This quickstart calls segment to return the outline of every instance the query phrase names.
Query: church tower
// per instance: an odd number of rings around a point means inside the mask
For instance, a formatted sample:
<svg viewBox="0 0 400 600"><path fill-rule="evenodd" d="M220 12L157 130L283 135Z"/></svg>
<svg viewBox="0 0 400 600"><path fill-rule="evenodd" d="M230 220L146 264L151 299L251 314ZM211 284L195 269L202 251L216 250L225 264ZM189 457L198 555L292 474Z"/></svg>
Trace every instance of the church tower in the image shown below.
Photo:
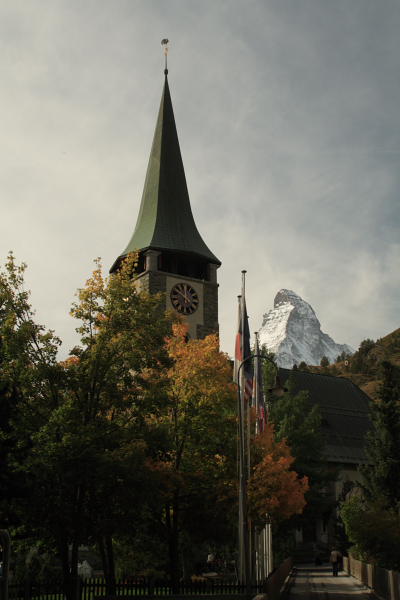
<svg viewBox="0 0 400 600"><path fill-rule="evenodd" d="M140 288L151 293L164 292L166 296L166 308L174 310L183 315L189 326L189 335L193 338L202 338L211 333L218 333L218 295L217 270L221 263L209 249L198 232L192 213L175 122L168 82L168 71L166 67L164 86L147 171L140 208L134 232L127 246L114 263L109 272L116 271L124 257L130 252L139 251L139 259L137 283Z"/></svg>

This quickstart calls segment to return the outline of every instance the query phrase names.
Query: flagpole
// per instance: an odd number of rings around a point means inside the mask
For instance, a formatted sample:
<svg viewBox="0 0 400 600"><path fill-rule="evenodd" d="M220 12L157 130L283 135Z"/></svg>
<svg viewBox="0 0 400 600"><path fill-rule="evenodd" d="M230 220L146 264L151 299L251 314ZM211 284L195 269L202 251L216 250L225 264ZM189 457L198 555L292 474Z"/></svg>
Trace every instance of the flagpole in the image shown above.
<svg viewBox="0 0 400 600"><path fill-rule="evenodd" d="M248 516L247 489L247 485L250 467L249 460L249 448L250 444L249 431L246 432L246 423L249 423L248 412L248 407L245 400L246 393L245 392L246 385L244 368L240 374L240 368L239 367L238 377L240 410L239 415L241 426L241 456L242 470L240 484L240 496L239 503L241 506L241 541L240 564L240 569L242 581L245 585L250 586L251 582L250 554ZM245 333L246 329L245 290L245 280L246 270L242 270L242 290L240 303L241 311L241 358L244 363L246 358Z"/></svg>
<svg viewBox="0 0 400 600"><path fill-rule="evenodd" d="M246 479L249 480L250 476L250 413L249 415L250 408L249 403L245 397L246 380L245 375L245 371L243 368L241 385L243 392L243 405L246 409L243 411L245 431L245 461ZM246 351L245 344L245 321L246 317L245 310L245 282L246 270L242 270L242 303L243 301L242 310L242 357L245 358Z"/></svg>
<svg viewBox="0 0 400 600"><path fill-rule="evenodd" d="M245 430L245 467L247 479L248 480L250 476L250 432L249 403L245 403L245 389L246 381L245 383L244 369L242 372L242 378L241 385L243 392L243 406L245 406L245 410L243 411ZM245 359L245 321L246 317L245 312L245 282L246 270L242 270L242 330L243 334L241 339L242 345L241 354L243 359Z"/></svg>
<svg viewBox="0 0 400 600"><path fill-rule="evenodd" d="M238 329L235 346L234 380L237 385L238 419L238 444L239 496L238 519L239 559L239 581L247 587L249 593L251 584L257 574L256 559L256 550L255 545L258 541L249 518L248 503L248 484L251 474L251 420L250 405L254 403L256 407L256 433L261 433L265 427L265 401L263 392L262 375L260 369L261 360L272 363L278 372L277 366L271 358L260 353L258 333L256 336L254 354L250 350L250 336L245 298L245 270L242 270L242 294L238 298L239 302ZM276 387L271 392L280 396L286 390L280 384L276 374ZM264 560L263 571L267 570L265 563L265 558L271 560L270 556L266 557L265 549L260 553ZM254 402L249 402L253 394ZM270 533L270 525L269 527L265 533ZM267 545L265 540L263 547Z"/></svg>
<svg viewBox="0 0 400 600"><path fill-rule="evenodd" d="M247 481L246 455L245 454L246 446L245 442L244 411L245 413L243 386L239 385L241 380L242 368L248 360L244 359L240 364L237 375L238 393L238 410L239 432L239 527L239 567L240 583L247 586L251 585L250 574L249 532L248 525Z"/></svg>
<svg viewBox="0 0 400 600"><path fill-rule="evenodd" d="M261 550L261 544L262 538L259 531L250 523L249 525L251 533L251 543L250 548L252 557L251 562L254 572L252 578L257 583L264 580L263 572L264 562L264 556ZM258 357L259 353L259 347L258 332L255 332L255 339L253 365L254 365L253 374L253 391L252 406L254 406L255 418L255 436L258 436L260 432L259 423L259 396L260 392L259 385L260 375L259 370L260 366Z"/></svg>
<svg viewBox="0 0 400 600"><path fill-rule="evenodd" d="M239 577L240 583L244 583L246 578L245 557L245 528L244 524L245 520L245 495L244 472L244 448L243 444L244 440L243 432L244 434L242 391L240 368L236 374L237 378L238 400L238 430L239 435L238 446L239 472L239 504L238 527L239 549ZM242 297L240 294L238 297L240 327L242 327L242 312ZM243 358L242 349L242 339L240 342L240 352L241 358Z"/></svg>
<svg viewBox="0 0 400 600"><path fill-rule="evenodd" d="M248 482L248 463L246 459L246 437L246 422L244 417L248 407L245 390L249 375L243 368L251 362L257 369L251 373L250 378L253 382L251 387L254 395L258 391L258 400L253 396L259 410L261 414L256 416L260 419L259 428L260 432L264 430L266 421L265 408L265 400L261 380L260 361L267 361L275 367L275 386L269 390L275 396L280 397L288 390L281 384L278 374L278 367L272 358L260 352L258 334L256 334L256 345L254 353L251 353L249 342L249 332L245 325L247 321L246 307L244 298L239 296L239 331L237 337L237 344L235 348L235 357L234 380L237 385L238 402L239 454L239 570L240 582L245 585L250 593L252 580L251 575L255 573L254 569L260 562L253 553L255 549L251 543L250 529L251 525L248 512L247 486ZM272 547L272 529L270 516L266 515L266 524L261 536L263 564L263 571L267 576L271 573L273 564ZM248 450L247 459L250 460L250 451ZM248 343L244 343L245 336Z"/></svg>

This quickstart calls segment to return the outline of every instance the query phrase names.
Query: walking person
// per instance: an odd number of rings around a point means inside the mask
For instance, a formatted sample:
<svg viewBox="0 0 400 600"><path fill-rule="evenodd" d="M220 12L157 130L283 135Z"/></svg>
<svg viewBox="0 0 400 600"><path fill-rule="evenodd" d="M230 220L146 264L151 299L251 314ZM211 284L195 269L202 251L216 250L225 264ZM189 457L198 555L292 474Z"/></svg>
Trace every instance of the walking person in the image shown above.
<svg viewBox="0 0 400 600"><path fill-rule="evenodd" d="M338 576L339 567L342 559L342 554L336 548L332 548L332 550L330 556L330 562L332 565L332 572L333 576Z"/></svg>

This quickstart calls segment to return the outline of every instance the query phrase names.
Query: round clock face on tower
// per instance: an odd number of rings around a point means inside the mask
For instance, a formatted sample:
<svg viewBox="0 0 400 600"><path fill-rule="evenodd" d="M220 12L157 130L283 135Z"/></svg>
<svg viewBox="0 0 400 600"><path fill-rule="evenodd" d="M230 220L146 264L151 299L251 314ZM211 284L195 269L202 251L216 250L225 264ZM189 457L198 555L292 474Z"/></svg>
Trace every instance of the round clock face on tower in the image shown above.
<svg viewBox="0 0 400 600"><path fill-rule="evenodd" d="M199 298L197 293L194 288L190 285L186 283L177 283L172 289L170 295L171 302L176 311L185 315L193 314L197 309L199 304Z"/></svg>

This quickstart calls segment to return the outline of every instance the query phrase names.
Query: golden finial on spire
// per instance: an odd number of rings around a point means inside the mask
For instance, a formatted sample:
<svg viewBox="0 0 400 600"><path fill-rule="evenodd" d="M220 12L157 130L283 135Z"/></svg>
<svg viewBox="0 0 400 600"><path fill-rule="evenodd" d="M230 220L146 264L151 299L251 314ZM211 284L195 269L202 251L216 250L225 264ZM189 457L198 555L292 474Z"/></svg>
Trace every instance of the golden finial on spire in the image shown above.
<svg viewBox="0 0 400 600"><path fill-rule="evenodd" d="M167 38L163 38L165 39L162 39L161 44L164 48L165 64L164 74L166 75L168 74L167 61L168 52L169 48L168 47L169 41Z"/></svg>

